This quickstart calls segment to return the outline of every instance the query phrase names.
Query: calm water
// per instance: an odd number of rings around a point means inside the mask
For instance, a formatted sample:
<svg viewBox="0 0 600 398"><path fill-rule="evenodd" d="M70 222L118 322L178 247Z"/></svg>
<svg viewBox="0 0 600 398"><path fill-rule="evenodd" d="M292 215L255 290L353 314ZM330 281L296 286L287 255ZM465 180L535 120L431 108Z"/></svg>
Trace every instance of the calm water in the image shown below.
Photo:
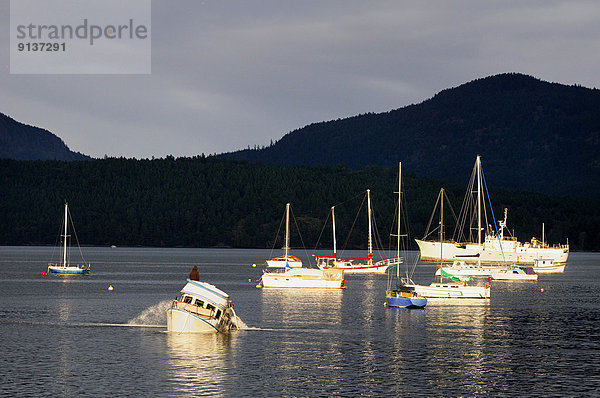
<svg viewBox="0 0 600 398"><path fill-rule="evenodd" d="M54 249L42 247L0 247L0 365L0 395L17 396L342 396L600 396L600 283L600 254L572 253L564 275L541 275L538 282L493 282L492 301L457 305L430 302L425 310L396 310L384 308L386 276L346 276L347 289L343 292L262 290L254 288L261 271L250 264L262 264L271 252L258 250L86 248L83 253L92 266L91 276L67 277L41 276ZM228 292L236 304L236 311L249 328L227 335L176 335L165 332L167 305L183 285L191 267L199 264L201 278ZM430 283L435 265L420 264L415 275L417 282Z"/></svg>

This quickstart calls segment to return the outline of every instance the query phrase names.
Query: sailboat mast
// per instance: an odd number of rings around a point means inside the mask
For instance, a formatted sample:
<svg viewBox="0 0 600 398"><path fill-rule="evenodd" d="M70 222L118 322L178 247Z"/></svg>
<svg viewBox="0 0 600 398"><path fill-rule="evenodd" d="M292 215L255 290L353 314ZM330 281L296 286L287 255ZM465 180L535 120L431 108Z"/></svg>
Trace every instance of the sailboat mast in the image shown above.
<svg viewBox="0 0 600 398"><path fill-rule="evenodd" d="M443 218L444 196L444 190L442 187L440 194L440 270L442 269L443 259Z"/></svg>
<svg viewBox="0 0 600 398"><path fill-rule="evenodd" d="M368 251L369 263L372 262L372 251L373 253L372 244L372 221L371 206L370 193L370 189L367 189L368 219Z"/></svg>
<svg viewBox="0 0 600 398"><path fill-rule="evenodd" d="M478 245L481 245L481 171L480 156L478 155L476 159L477 177L477 204L478 218L477 216L478 222Z"/></svg>
<svg viewBox="0 0 600 398"><path fill-rule="evenodd" d="M336 239L335 222L335 215L334 210L335 206L332 206L331 209L332 219L332 223L333 243L333 251L334 261L337 257L336 253L337 251Z"/></svg>
<svg viewBox="0 0 600 398"><path fill-rule="evenodd" d="M68 214L68 204L69 203L65 202L65 208L64 225L63 246L63 267L66 267L67 261L67 234Z"/></svg>
<svg viewBox="0 0 600 398"><path fill-rule="evenodd" d="M545 247L545 227L543 222L542 225L542 247Z"/></svg>
<svg viewBox="0 0 600 398"><path fill-rule="evenodd" d="M289 215L290 203L286 203L286 221L285 240L285 244L284 248L286 261L287 261L289 248Z"/></svg>
<svg viewBox="0 0 600 398"><path fill-rule="evenodd" d="M399 162L398 193L398 207L397 212L398 210L397 225L397 249L396 253L397 273L397 280L399 280L400 257L400 235L401 229L400 225L401 213L401 162Z"/></svg>

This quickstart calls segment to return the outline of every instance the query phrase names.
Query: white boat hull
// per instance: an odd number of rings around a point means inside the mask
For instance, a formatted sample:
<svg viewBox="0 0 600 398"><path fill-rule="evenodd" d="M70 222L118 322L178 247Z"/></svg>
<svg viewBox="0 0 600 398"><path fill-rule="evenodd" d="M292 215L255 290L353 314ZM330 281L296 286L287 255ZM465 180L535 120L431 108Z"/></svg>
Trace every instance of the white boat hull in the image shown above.
<svg viewBox="0 0 600 398"><path fill-rule="evenodd" d="M171 332L188 333L216 333L220 331L218 327L216 326L217 320L213 319L204 319L199 316L183 310L175 309L169 309L167 312L167 331Z"/></svg>
<svg viewBox="0 0 600 398"><path fill-rule="evenodd" d="M385 274L388 268L393 264L389 262L384 262L361 264L354 263L350 261L335 261L333 266L331 266L331 262L322 261L317 263L320 269L324 270L329 269L340 270L344 272L344 274Z"/></svg>
<svg viewBox="0 0 600 398"><path fill-rule="evenodd" d="M458 260L475 261L479 261L483 263L497 263L534 264L535 260L539 258L551 259L555 263L565 263L568 258L569 250L568 246L554 247L535 247L512 240L506 240L502 241L502 248L497 240L493 242L486 241L486 244L480 245L473 243L462 244L453 242L441 242L420 240L415 239L419 247L422 261L440 261L440 254L442 254L442 261L449 262Z"/></svg>
<svg viewBox="0 0 600 398"><path fill-rule="evenodd" d="M486 278L491 277L495 280L531 281L535 281L538 279L538 275L534 273L528 273L520 268L513 268L505 266L487 266L467 265L469 264L462 266L444 266L444 272L453 276L461 278L466 277L481 277ZM440 269L438 268L435 274L437 276L441 275Z"/></svg>
<svg viewBox="0 0 600 398"><path fill-rule="evenodd" d="M233 304L226 293L222 291L213 285L205 282L195 281L188 279L186 284L181 291L179 297L172 302L171 306L167 311L167 331L181 333L211 333L226 332L233 328L237 328L237 318L233 309Z"/></svg>
<svg viewBox="0 0 600 398"><path fill-rule="evenodd" d="M534 262L533 270L537 273L563 273L565 269L566 264L557 264L553 263L553 261L545 259L539 259Z"/></svg>
<svg viewBox="0 0 600 398"><path fill-rule="evenodd" d="M53 265L49 265L47 271L50 275L51 274L74 275L89 274L90 270L89 271L89 267L79 266L67 266Z"/></svg>
<svg viewBox="0 0 600 398"><path fill-rule="evenodd" d="M344 288L344 280L342 271L334 270L326 270L302 268L287 269L286 272L265 272L262 277L262 288L293 288L316 289L340 289Z"/></svg>
<svg viewBox="0 0 600 398"><path fill-rule="evenodd" d="M298 257L288 255L287 258L285 255L280 257L270 259L266 261L268 267L275 268L297 268L302 267L302 262Z"/></svg>
<svg viewBox="0 0 600 398"><path fill-rule="evenodd" d="M435 282L428 286L422 285L408 285L409 287L413 287L419 296L427 298L448 298L471 299L490 299L491 289L489 283L484 286L468 286L458 283L439 283Z"/></svg>

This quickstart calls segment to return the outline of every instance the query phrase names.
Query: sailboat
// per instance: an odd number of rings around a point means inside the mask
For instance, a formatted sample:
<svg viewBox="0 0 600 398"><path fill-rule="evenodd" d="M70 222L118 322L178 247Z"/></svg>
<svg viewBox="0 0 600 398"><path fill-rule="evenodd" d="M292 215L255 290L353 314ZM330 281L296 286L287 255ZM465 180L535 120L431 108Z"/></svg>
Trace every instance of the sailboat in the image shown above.
<svg viewBox="0 0 600 398"><path fill-rule="evenodd" d="M283 268L277 265L273 266L268 266L264 271L260 281L257 287L262 288L295 288L318 289L340 289L344 288L344 271L335 269L318 269L302 267L294 267L287 265ZM290 203L286 203L286 248L284 256L288 259L289 233L289 219Z"/></svg>
<svg viewBox="0 0 600 398"><path fill-rule="evenodd" d="M367 196L368 232L368 250L367 257L359 258L337 258L335 234L335 224L334 207L331 208L332 214L334 241L333 256L315 255L318 267L324 270L331 269L343 270L347 274L385 274L390 264L387 258L379 261L374 261L373 256L373 241L372 237L373 233L372 229L373 225L372 217L372 210L370 194L370 190L368 188L366 192Z"/></svg>
<svg viewBox="0 0 600 398"><path fill-rule="evenodd" d="M491 291L491 284L486 282L484 286L476 286L468 285L466 281L460 279L444 271L443 266L443 253L444 245L440 244L444 242L443 219L444 189L442 188L438 197L440 204L440 222L439 237L440 245L438 246L440 251L439 258L440 262L438 266L440 270L439 281L431 283L429 286L412 284L408 286L413 288L421 296L428 298L449 298L472 299L489 299ZM445 277L448 281L444 281Z"/></svg>
<svg viewBox="0 0 600 398"><path fill-rule="evenodd" d="M387 307L406 308L424 308L427 303L427 299L418 295L414 287L409 287L402 283L400 276L400 264L402 264L402 259L400 256L401 223L400 225L401 211L401 163L399 163L398 193L397 224L397 245L396 256L391 263L396 266L396 274L395 285L392 289L392 279L388 277L388 284L386 292L386 300L385 304ZM407 280L409 280L408 275L407 276Z"/></svg>
<svg viewBox="0 0 600 398"><path fill-rule="evenodd" d="M544 241L540 242L536 238L532 238L530 242L522 243L515 237L503 235L506 228L507 210L505 209L504 220L498 222L500 229L487 228L485 235L482 240L482 217L485 217L485 204L483 187L485 180L483 175L480 156L477 156L470 182L461 211L461 219L458 224L463 227L472 216L469 211L473 207L472 198L475 181L477 182L477 195L476 214L477 222L477 241L458 242L454 241L440 242L425 239L417 240L421 254L421 261L437 261L440 250L439 246L443 246L444 261L462 260L486 264L501 263L499 264L513 263L519 265L525 264L530 265L534 264L535 260L541 258L549 260L556 264L566 263L569 253L569 244L549 246Z"/></svg>
<svg viewBox="0 0 600 398"><path fill-rule="evenodd" d="M71 265L69 262L69 253L67 242L70 236L68 233L68 219L69 221L68 203L65 201L64 212L64 231L61 236L63 240L62 253L62 263L49 263L47 270L48 274L63 274L67 275L84 274L89 274L90 270L90 264Z"/></svg>
<svg viewBox="0 0 600 398"><path fill-rule="evenodd" d="M302 267L302 261L297 257L289 254L289 202L286 206L285 217L285 228L284 255L267 260L266 261L268 267L277 268L290 268Z"/></svg>

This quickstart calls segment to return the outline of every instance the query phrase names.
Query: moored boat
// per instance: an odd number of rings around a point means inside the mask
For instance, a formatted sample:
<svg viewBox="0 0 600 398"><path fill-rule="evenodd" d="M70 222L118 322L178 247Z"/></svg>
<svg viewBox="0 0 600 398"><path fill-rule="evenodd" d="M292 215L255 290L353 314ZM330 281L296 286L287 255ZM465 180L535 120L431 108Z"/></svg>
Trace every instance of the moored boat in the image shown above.
<svg viewBox="0 0 600 398"><path fill-rule="evenodd" d="M318 267L322 269L335 269L342 270L347 274L385 274L388 268L392 265L388 259L383 259L376 262L373 257L373 242L372 235L373 221L370 191L368 188L366 192L367 198L368 232L367 240L368 252L366 257L358 258L338 258L336 251L335 223L334 206L331 209L333 228L333 240L334 242L333 255L329 256L323 255L315 255Z"/></svg>
<svg viewBox="0 0 600 398"><path fill-rule="evenodd" d="M68 242L71 235L68 234L69 214L68 205L65 201L64 210L63 234L61 236L63 242L62 249L62 262L58 263L49 263L47 269L47 274L70 275L76 275L89 274L91 266L90 264L76 264L74 265L70 264L69 247ZM84 259L80 249L80 253L82 260Z"/></svg>
<svg viewBox="0 0 600 398"><path fill-rule="evenodd" d="M495 280L518 281L536 281L539 277L534 271L532 267L512 265L490 265L472 264L461 261L456 261L451 265L444 266L443 271L452 276L460 278L470 277L477 278L491 278ZM441 275L442 269L438 268L435 275L437 276Z"/></svg>
<svg viewBox="0 0 600 398"><path fill-rule="evenodd" d="M414 287L406 286L400 277L400 265L404 262L400 256L401 228L402 198L401 181L401 164L399 162L398 185L397 227L396 236L397 240L396 257L389 262L395 264L396 274L395 280L388 275L388 283L386 291L386 299L385 306L393 308L405 308L409 309L418 308L424 308L427 304L427 299L418 295ZM406 281L410 281L410 277L407 266L406 273Z"/></svg>
<svg viewBox="0 0 600 398"><path fill-rule="evenodd" d="M504 220L498 222L499 230L490 228L485 231L482 227L482 219L485 215L485 206L484 187L487 192L483 175L480 156L477 156L470 182L461 211L461 218L457 224L461 226L469 226L470 220L477 220L477 226L470 226L470 231L477 231L475 239L469 237L463 241L441 241L429 240L425 238L416 240L420 250L422 261L438 261L440 252L444 252L443 261L450 262L457 260L478 261L484 264L503 263L514 263L518 265L532 265L537 258L549 259L556 263L566 263L570 251L568 243L551 246L546 243L542 234L542 242L533 237L529 242L522 243L512 236L505 236L504 232L507 224L507 209L505 209ZM477 197L473 198L471 193L476 193ZM460 232L456 231L455 236ZM472 213L476 211L476 216Z"/></svg>
<svg viewBox="0 0 600 398"><path fill-rule="evenodd" d="M302 267L302 261L297 257L289 254L289 231L290 219L289 221L290 213L290 203L287 202L285 212L285 221L284 254L281 256L273 258L266 260L267 266L273 268L291 268Z"/></svg>
<svg viewBox="0 0 600 398"><path fill-rule="evenodd" d="M170 307L167 311L167 331L171 332L186 333L212 333L227 332L230 330L239 328L237 317L233 308L233 303L230 299L228 294L209 283L187 279L187 283L180 292L179 296L172 302Z"/></svg>
<svg viewBox="0 0 600 398"><path fill-rule="evenodd" d="M341 289L345 288L344 273L342 270L332 269L318 269L301 267L303 268L292 268L281 270L282 272L273 271L269 272L264 272L261 278L261 283L259 286L265 288L293 288L316 289Z"/></svg>
<svg viewBox="0 0 600 398"><path fill-rule="evenodd" d="M491 296L491 284L487 281L484 286L469 285L466 281L444 272L443 263L443 246L439 245L439 251L439 267L440 273L438 282L432 282L429 286L413 284L407 286L413 288L420 296L428 298L449 298L472 299L489 299ZM444 189L442 188L438 197L438 201L440 204L440 218L439 239L442 243L444 236L443 210L444 208ZM450 279L448 281L444 282L444 278Z"/></svg>
<svg viewBox="0 0 600 398"><path fill-rule="evenodd" d="M289 221L290 203L286 203L286 218L284 255L280 261L271 266L267 260L267 266L257 287L262 288L275 288L330 289L340 289L344 288L344 275L343 271L334 269L320 269L310 268L299 266L293 266L286 261L291 257L288 252L289 248ZM280 262L286 262L281 266Z"/></svg>
<svg viewBox="0 0 600 398"><path fill-rule="evenodd" d="M555 263L550 259L536 259L532 268L536 273L563 273L565 269L566 264Z"/></svg>

